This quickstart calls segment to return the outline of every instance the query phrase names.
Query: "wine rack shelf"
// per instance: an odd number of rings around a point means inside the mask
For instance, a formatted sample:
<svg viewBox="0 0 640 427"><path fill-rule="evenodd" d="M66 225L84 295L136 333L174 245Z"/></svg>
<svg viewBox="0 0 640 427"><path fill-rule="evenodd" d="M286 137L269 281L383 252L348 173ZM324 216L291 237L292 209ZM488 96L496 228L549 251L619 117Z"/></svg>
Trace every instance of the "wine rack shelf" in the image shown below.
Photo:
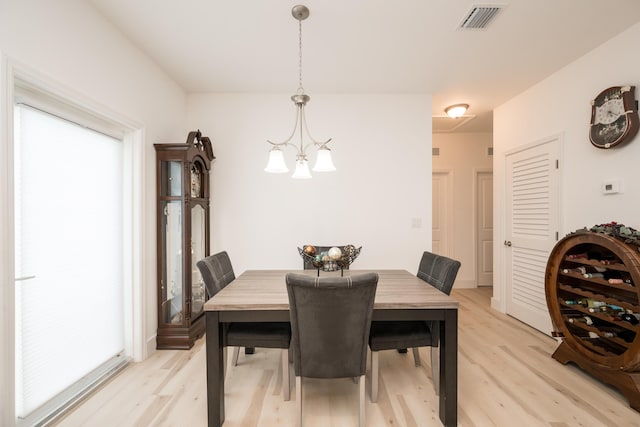
<svg viewBox="0 0 640 427"><path fill-rule="evenodd" d="M561 337L562 341L552 356L562 364L572 362L599 379L616 387L628 400L632 408L640 412L640 326L632 314L640 314L640 253L637 248L607 234L588 231L580 231L571 234L559 241L550 254L546 269L545 282L546 299L554 329L554 336Z"/></svg>

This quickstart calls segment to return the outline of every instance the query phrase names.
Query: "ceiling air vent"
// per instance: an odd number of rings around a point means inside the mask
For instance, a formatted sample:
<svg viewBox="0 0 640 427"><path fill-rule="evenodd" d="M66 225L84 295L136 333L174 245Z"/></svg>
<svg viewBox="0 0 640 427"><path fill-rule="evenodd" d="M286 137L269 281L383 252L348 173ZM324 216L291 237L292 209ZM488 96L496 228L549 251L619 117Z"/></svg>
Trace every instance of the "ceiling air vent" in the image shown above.
<svg viewBox="0 0 640 427"><path fill-rule="evenodd" d="M471 10L467 14L460 25L460 29L485 29L503 8L503 6L473 6Z"/></svg>

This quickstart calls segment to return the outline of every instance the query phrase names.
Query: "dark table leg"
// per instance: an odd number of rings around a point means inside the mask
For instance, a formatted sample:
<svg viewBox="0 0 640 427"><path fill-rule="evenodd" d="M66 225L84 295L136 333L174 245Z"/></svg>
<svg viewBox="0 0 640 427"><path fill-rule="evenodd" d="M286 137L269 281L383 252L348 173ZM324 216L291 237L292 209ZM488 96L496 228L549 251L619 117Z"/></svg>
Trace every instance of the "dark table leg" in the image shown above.
<svg viewBox="0 0 640 427"><path fill-rule="evenodd" d="M224 377L223 354L223 347L221 344L221 325L219 322L219 313L212 311L206 311L206 356L207 378L207 393L208 427L220 427L224 421L225 416L224 407Z"/></svg>
<svg viewBox="0 0 640 427"><path fill-rule="evenodd" d="M458 366L457 358L458 352L458 314L457 309L447 309L445 312L445 320L440 322L440 367L439 371L440 379L440 389L439 412L440 418L445 426L457 426L458 392L457 393L458 374L457 370Z"/></svg>

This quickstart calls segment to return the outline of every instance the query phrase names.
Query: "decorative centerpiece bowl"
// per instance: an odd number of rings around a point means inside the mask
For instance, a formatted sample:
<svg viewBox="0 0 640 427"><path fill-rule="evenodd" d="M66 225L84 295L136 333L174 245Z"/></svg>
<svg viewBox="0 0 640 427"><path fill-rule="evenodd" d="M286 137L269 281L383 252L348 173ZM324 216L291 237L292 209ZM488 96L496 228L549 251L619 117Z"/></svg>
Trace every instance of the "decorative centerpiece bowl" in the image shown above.
<svg viewBox="0 0 640 427"><path fill-rule="evenodd" d="M298 247L298 250L301 257L315 267L319 272L320 268L324 271L334 271L348 269L351 263L358 257L362 247L355 247L354 245L350 245L331 247L329 250L318 253L316 249L313 245L306 245L302 248Z"/></svg>

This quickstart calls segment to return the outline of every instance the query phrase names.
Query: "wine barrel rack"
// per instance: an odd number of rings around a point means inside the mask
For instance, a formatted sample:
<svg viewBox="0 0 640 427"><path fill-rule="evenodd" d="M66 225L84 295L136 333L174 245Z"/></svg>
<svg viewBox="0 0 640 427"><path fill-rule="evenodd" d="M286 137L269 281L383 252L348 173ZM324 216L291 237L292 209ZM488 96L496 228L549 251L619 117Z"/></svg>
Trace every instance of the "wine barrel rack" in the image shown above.
<svg viewBox="0 0 640 427"><path fill-rule="evenodd" d="M640 412L640 325L622 319L615 313L607 310L611 307L620 307L628 313L640 313L640 254L638 247L627 244L611 235L587 231L580 231L568 235L557 243L549 256L545 278L546 299L554 329L553 335L563 340L551 357L563 364L572 362L595 377L617 388L628 400L631 407ZM610 283L606 276L624 278L623 283ZM603 273L606 277L588 277L590 273ZM607 306L603 309L594 305L603 303ZM583 323L584 316L589 316L589 322ZM584 306L587 301L595 307Z"/></svg>

